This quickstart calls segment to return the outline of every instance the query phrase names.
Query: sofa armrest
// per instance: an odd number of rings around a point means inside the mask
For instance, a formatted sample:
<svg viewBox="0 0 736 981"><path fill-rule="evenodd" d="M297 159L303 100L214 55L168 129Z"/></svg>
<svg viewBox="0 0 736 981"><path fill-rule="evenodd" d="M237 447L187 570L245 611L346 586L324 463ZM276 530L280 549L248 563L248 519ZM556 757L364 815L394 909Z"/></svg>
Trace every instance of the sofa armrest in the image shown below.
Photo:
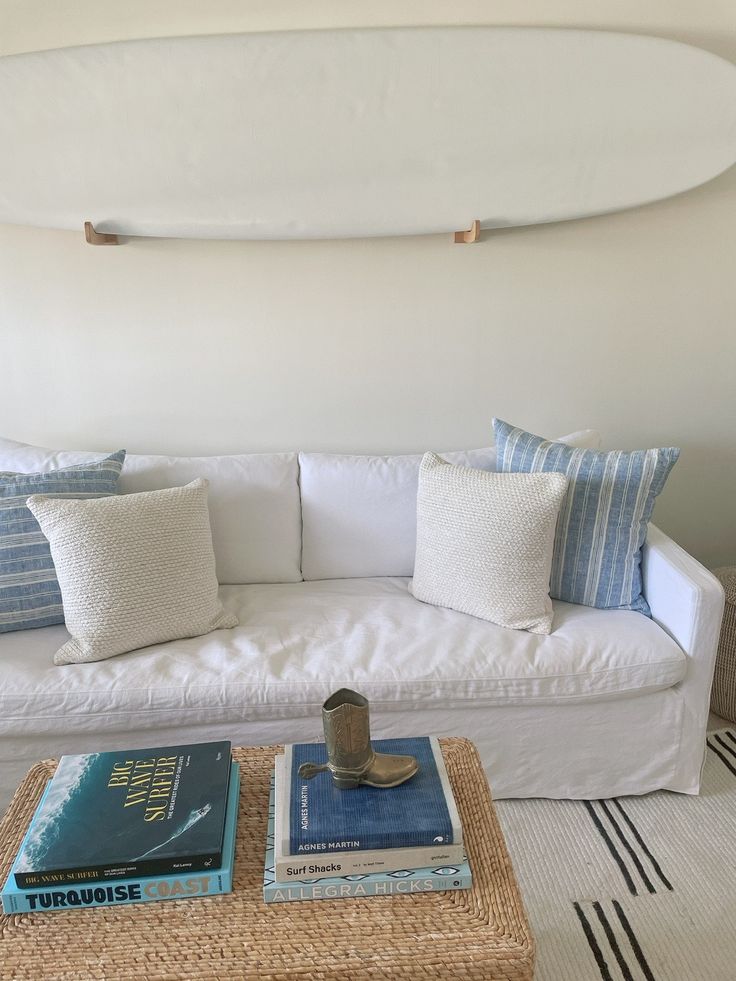
<svg viewBox="0 0 736 981"><path fill-rule="evenodd" d="M643 549L642 562L643 591L650 607L653 619L677 642L688 658L686 677L677 687L682 700L682 724L678 772L674 775L672 788L697 794L704 756L711 688L724 605L724 590L716 577L655 526L649 525L647 540Z"/></svg>
<svg viewBox="0 0 736 981"><path fill-rule="evenodd" d="M642 558L643 591L651 610L653 619L668 632L688 656L713 667L715 658L724 606L724 591L717 578L654 525L650 524Z"/></svg>

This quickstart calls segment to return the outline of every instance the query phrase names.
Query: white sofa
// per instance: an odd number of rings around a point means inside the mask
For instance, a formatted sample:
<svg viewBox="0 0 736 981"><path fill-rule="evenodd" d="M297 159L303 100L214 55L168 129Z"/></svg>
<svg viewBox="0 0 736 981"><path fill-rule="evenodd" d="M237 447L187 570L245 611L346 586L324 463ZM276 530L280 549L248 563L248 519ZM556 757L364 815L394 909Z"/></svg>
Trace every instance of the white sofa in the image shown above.
<svg viewBox="0 0 736 981"><path fill-rule="evenodd" d="M550 636L504 629L473 617L420 603L408 592L414 554L416 481L420 457L370 457L288 453L194 458L128 456L119 484L122 493L182 484L200 475L209 479L211 519L223 604L239 616L240 627L147 648L97 663L53 666L53 652L69 637L62 626L0 634L0 812L33 761L58 754L228 738L238 745L321 739L320 705L330 692L344 685L369 697L375 737L433 733L470 736L479 747L496 797L607 797L662 789L698 793L710 688L724 595L715 577L653 526L644 551L644 589L654 617L557 603ZM0 471L43 471L86 461L102 454L58 452L0 439ZM493 470L496 452L492 448L446 455L457 462ZM597 435L588 431L565 438L580 445L595 445Z"/></svg>

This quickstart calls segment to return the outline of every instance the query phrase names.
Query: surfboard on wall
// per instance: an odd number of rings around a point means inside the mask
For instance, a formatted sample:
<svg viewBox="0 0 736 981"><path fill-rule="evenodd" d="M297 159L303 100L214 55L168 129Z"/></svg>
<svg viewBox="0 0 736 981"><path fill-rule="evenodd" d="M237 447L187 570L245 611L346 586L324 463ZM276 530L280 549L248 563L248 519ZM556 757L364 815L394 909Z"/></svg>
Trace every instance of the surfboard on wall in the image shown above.
<svg viewBox="0 0 736 981"><path fill-rule="evenodd" d="M736 66L703 50L664 39L598 31L523 28L455 27L305 31L124 41L2 57L0 63L0 222L79 230L88 218L99 231L125 235L236 239L302 239L424 234L466 229L475 218L487 229L550 222L621 210L677 194L715 177L736 161Z"/></svg>

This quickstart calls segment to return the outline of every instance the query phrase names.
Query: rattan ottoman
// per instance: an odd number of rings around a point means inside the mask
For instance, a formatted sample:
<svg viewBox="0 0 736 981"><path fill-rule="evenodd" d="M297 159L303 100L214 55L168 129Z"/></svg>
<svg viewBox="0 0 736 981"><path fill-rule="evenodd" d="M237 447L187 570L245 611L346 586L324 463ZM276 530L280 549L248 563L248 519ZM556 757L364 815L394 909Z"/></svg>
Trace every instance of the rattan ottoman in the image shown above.
<svg viewBox="0 0 736 981"><path fill-rule="evenodd" d="M111 981L187 981L191 979L273 981L349 981L392 979L432 981L528 981L533 977L534 945L481 763L474 747L467 739L442 739L443 750L460 812L474 878L473 890L465 891L265 905L261 897L264 843L269 782L276 747L252 747L233 751L241 766L242 784L238 830L235 891L228 896L49 913L19 914L0 917L0 976L7 981L85 981L90 978ZM42 761L29 771L0 827L0 873L3 882L46 780L54 770L54 761Z"/></svg>

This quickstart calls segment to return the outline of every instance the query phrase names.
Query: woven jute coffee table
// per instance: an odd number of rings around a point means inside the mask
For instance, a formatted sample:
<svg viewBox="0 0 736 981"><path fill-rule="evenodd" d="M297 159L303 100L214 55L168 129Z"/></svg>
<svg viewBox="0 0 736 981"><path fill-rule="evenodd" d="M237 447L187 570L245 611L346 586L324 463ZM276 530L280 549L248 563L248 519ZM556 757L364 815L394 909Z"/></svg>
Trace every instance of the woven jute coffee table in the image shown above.
<svg viewBox="0 0 736 981"><path fill-rule="evenodd" d="M170 981L247 979L251 981L351 981L391 979L434 981L528 981L533 977L534 944L478 754L470 741L452 738L441 741L461 818L474 879L472 890L266 905L261 896L269 780L277 747L253 747L233 750L241 769L241 795L237 842L235 888L232 894L201 899L6 916L0 917L0 976L6 981L85 981L92 978L107 981ZM3 882L55 761L42 761L30 769L0 827L0 873Z"/></svg>

